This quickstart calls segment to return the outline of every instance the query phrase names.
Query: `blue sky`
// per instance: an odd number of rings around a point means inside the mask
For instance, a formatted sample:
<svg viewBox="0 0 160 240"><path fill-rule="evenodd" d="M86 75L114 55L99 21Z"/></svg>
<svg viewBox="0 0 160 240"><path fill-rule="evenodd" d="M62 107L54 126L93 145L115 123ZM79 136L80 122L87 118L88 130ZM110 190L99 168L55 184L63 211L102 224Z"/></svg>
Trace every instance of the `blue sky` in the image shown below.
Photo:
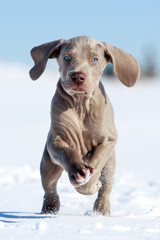
<svg viewBox="0 0 160 240"><path fill-rule="evenodd" d="M127 51L134 55L141 61L143 53L145 49L155 47L157 56L160 55L160 0L110 0L83 0L79 1L73 0L29 0L25 1L15 0L6 0L0 2L0 61L19 62L31 65L32 63L29 52L32 47L48 41L52 41L61 38L70 38L79 35L87 35L100 41L106 41Z"/></svg>

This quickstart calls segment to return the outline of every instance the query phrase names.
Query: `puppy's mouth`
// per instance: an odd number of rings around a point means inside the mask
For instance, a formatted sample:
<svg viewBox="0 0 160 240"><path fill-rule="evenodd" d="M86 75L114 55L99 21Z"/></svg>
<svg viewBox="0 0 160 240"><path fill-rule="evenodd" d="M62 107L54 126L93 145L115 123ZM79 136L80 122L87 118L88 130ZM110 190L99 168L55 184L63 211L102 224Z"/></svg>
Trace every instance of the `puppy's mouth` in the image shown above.
<svg viewBox="0 0 160 240"><path fill-rule="evenodd" d="M82 85L84 84L78 85L73 84L75 85L71 86L70 91L81 94L85 92L86 92L86 90L85 86Z"/></svg>
<svg viewBox="0 0 160 240"><path fill-rule="evenodd" d="M85 94L85 95L89 93L89 92L86 86L84 85L86 84L73 84L75 83L65 84L63 81L62 85L64 90L70 95L78 94L80 95Z"/></svg>

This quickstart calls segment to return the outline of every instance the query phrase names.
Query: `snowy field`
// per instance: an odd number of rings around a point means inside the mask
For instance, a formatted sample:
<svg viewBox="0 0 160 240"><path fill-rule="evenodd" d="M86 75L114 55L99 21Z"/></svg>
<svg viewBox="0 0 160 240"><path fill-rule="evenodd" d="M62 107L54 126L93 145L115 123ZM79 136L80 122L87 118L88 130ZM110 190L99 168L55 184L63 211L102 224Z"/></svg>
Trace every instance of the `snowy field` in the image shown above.
<svg viewBox="0 0 160 240"><path fill-rule="evenodd" d="M92 213L92 207L96 196L84 196L77 193L71 185L65 172L59 182L58 189L61 201L61 208L59 214L55 216L39 215L42 204L43 190L41 186L39 170L39 165L50 123L50 102L55 90L58 77L57 68L54 74L50 69L50 64L45 74L36 82L31 81L28 75L28 69L26 67L17 65L0 63L0 112L1 116L0 133L0 144L1 148L0 163L0 239L5 240L33 239L44 240L53 240L68 239L73 240L85 239L100 240L98 239L121 240L160 240L160 139L160 79L153 79L146 81L141 80L136 86L130 89L124 86L116 79L103 81L107 92L113 105L115 113L115 120L119 135L118 142L116 147L117 163L115 178L111 199L111 217L107 217L97 216Z"/></svg>

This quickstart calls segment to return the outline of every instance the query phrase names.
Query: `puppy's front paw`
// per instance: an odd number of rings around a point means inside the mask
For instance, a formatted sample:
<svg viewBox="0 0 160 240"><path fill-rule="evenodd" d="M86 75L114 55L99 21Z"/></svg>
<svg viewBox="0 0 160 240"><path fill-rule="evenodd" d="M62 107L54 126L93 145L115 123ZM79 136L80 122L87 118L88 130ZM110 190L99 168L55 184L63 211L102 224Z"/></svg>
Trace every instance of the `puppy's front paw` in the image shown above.
<svg viewBox="0 0 160 240"><path fill-rule="evenodd" d="M78 187L87 183L90 179L93 174L94 176L95 171L94 168L87 166L83 164L74 164L71 168L68 173L71 184L75 187Z"/></svg>

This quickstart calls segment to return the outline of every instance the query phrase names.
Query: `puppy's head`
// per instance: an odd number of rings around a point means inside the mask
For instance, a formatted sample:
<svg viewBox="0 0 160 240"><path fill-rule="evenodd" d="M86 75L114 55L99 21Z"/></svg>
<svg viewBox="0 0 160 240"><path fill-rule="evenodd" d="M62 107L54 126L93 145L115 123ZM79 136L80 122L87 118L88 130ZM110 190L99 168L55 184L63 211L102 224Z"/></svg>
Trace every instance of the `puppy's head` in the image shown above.
<svg viewBox="0 0 160 240"><path fill-rule="evenodd" d="M36 65L30 70L30 75L33 80L38 79L45 69L48 58L56 58L59 66L60 75L61 75L60 81L62 86L67 93L71 95L76 94L89 94L93 92L95 88L99 85L99 81L103 71L107 63L112 63L113 65L114 72L118 79L125 85L130 87L134 85L138 79L139 75L139 67L138 63L134 57L120 49L109 44L104 42L99 42L91 38L85 36L81 36L66 40L62 39L41 45L32 49L31 51L31 55Z"/></svg>
<svg viewBox="0 0 160 240"><path fill-rule="evenodd" d="M63 87L69 94L73 94L77 93L81 94L86 93L90 94L98 86L100 78L105 67L107 63L104 52L104 49L101 43L99 43L91 38L82 36L83 37L77 37L70 40L69 41L65 41L58 57L57 60L61 77L61 83Z"/></svg>

